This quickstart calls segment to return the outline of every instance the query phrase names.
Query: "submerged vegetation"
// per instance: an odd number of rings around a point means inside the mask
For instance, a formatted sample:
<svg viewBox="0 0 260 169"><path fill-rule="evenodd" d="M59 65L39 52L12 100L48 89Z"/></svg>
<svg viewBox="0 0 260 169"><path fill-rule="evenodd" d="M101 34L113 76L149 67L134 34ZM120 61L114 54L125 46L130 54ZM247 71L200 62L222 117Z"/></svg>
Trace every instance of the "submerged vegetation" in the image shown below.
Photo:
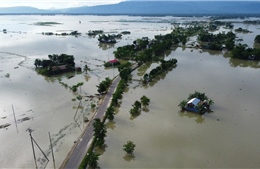
<svg viewBox="0 0 260 169"><path fill-rule="evenodd" d="M120 101L123 97L123 93L128 83L131 79L132 65L134 65L130 63L134 62L139 66L148 62L160 62L160 65L156 67L149 72L145 73L142 79L143 83L147 83L161 73L171 70L177 65L177 59L173 59L165 60L166 51L171 51L173 47L186 45L190 37L195 36L197 37L198 42L197 46L191 45L191 47L205 49L215 50L220 51L224 49L230 52L231 56L235 58L249 60L260 60L260 49L253 49L241 44L236 44L236 34L231 31L224 33L210 33L210 31L218 30L219 26L224 26L228 29L233 29L233 24L229 23L215 21L205 26L206 23L196 24L191 24L185 28L183 27L176 26L171 33L164 35L155 35L152 40L147 37L138 38L132 42L132 44L119 47L113 52L115 58L124 60L128 62L123 63L117 62L107 62L103 65L106 67L117 66L121 79L113 95L110 106L107 108L104 119L95 119L94 125L95 138L93 142L93 147L101 147L105 145L106 127L104 124L105 120L113 121L114 119L116 107L120 106ZM60 55L49 55L49 60L44 60L36 59L35 62L36 70L41 74L48 75L48 76L67 71L75 70L75 66L74 57L71 55L62 54ZM197 109L200 114L211 111L210 107L214 104L213 100L209 98L203 93L195 91L195 93L190 94L187 100L181 101L179 105L183 111L186 110L190 100L195 98L201 101L192 108ZM124 33L116 35L104 35L102 30L88 31L89 36L101 34L98 38L99 43L117 43L116 38L121 38L122 34L130 34L130 32L125 31ZM129 112L132 117L135 117L141 114L142 108L146 108L150 103L150 99L143 95L140 100L136 100L133 104ZM93 168L98 167L98 160L100 155L91 149L82 162L84 168L88 165ZM112 79L107 78L96 87L99 94L105 94L112 82ZM133 153L135 146L134 142L128 141L123 150L129 154ZM83 86L83 82L82 82L69 88L74 92L78 91L78 87ZM258 35L255 39L255 43L260 43L260 36ZM86 72L90 70L86 64L84 69ZM77 35L78 31L74 31L71 35ZM244 32L243 28L234 31L236 32L240 31ZM48 33L45 35L52 35L52 33Z"/></svg>
<svg viewBox="0 0 260 169"><path fill-rule="evenodd" d="M98 40L100 43L110 43L113 44L118 42L115 40L122 37L122 34L116 34L118 35L112 34L113 35L107 34L109 35L101 34L103 35L99 35Z"/></svg>
<svg viewBox="0 0 260 169"><path fill-rule="evenodd" d="M127 141L127 143L123 145L123 149L127 154L131 154L132 155L136 145L135 145L133 141Z"/></svg>
<svg viewBox="0 0 260 169"><path fill-rule="evenodd" d="M62 54L60 55L55 54L51 55L48 55L49 59L45 59L39 60L41 59L35 59L34 63L37 72L43 75L49 76L59 74L65 72L71 71L75 71L75 67L74 56L72 55Z"/></svg>
<svg viewBox="0 0 260 169"><path fill-rule="evenodd" d="M155 68L151 70L149 74L146 73L143 77L143 81L144 83L148 83L150 81L154 78L160 73L168 70L176 66L177 63L177 59L171 59L167 61L163 60L161 60L161 64Z"/></svg>
<svg viewBox="0 0 260 169"><path fill-rule="evenodd" d="M234 59L235 58L246 60L260 60L260 49L254 48L250 48L246 45L239 44L234 47L235 48L231 51L231 55Z"/></svg>
<svg viewBox="0 0 260 169"><path fill-rule="evenodd" d="M49 26L61 24L63 23L55 22L37 22L35 23L34 24L34 25L41 26Z"/></svg>

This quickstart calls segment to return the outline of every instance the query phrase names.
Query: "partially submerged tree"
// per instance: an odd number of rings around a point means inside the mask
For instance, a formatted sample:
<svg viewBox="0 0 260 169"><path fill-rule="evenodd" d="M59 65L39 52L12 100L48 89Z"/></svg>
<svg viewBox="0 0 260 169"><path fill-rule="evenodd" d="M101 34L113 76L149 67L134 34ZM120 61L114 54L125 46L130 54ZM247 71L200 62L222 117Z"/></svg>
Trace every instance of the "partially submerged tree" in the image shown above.
<svg viewBox="0 0 260 169"><path fill-rule="evenodd" d="M115 110L113 106L111 106L107 109L106 114L107 118L111 121L114 120Z"/></svg>
<svg viewBox="0 0 260 169"><path fill-rule="evenodd" d="M180 106L182 111L186 110L185 109L185 105L186 107L187 102L188 101L184 100L183 101L182 100L178 106Z"/></svg>
<svg viewBox="0 0 260 169"><path fill-rule="evenodd" d="M100 154L98 154L95 152L90 152L89 155L88 163L89 167L90 167L94 169L98 167L98 162Z"/></svg>
<svg viewBox="0 0 260 169"><path fill-rule="evenodd" d="M106 127L103 122L100 122L102 121L98 118L96 119L94 119L93 128L94 126L93 132L94 130L94 135L96 138L96 143L95 145L99 147L103 146L105 142L104 138L105 138L107 131Z"/></svg>
<svg viewBox="0 0 260 169"><path fill-rule="evenodd" d="M107 77L108 78L104 78L106 79L104 80L97 86L98 88L98 92L101 94L107 91L107 90L112 82L112 80L111 79Z"/></svg>
<svg viewBox="0 0 260 169"><path fill-rule="evenodd" d="M148 106L150 102L150 99L144 95L141 97L141 102L144 107Z"/></svg>
<svg viewBox="0 0 260 169"><path fill-rule="evenodd" d="M123 149L127 154L131 154L132 155L134 150L136 146L132 141L127 141L127 143L123 145Z"/></svg>

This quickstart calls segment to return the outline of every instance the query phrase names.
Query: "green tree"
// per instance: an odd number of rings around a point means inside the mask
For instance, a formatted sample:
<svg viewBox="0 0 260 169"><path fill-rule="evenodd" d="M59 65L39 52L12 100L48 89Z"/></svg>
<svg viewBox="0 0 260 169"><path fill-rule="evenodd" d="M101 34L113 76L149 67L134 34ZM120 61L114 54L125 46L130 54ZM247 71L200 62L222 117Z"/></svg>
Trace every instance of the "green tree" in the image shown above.
<svg viewBox="0 0 260 169"><path fill-rule="evenodd" d="M104 145L105 141L104 139L106 135L107 132L106 127L101 121L98 117L97 119L94 119L93 127L94 135L96 138L96 140L95 145L99 147L102 147L100 146Z"/></svg>
<svg viewBox="0 0 260 169"><path fill-rule="evenodd" d="M140 101L135 101L133 105L132 104L133 107L138 109L139 111L141 109L141 105L142 105Z"/></svg>
<svg viewBox="0 0 260 169"><path fill-rule="evenodd" d="M36 68L40 66L41 66L42 62L40 59L35 59L34 66L35 64Z"/></svg>
<svg viewBox="0 0 260 169"><path fill-rule="evenodd" d="M184 100L183 101L182 100L178 106L180 106L182 111L186 110L185 109L185 105L186 107L187 102L188 101Z"/></svg>
<svg viewBox="0 0 260 169"><path fill-rule="evenodd" d="M106 114L107 118L111 121L114 120L115 110L113 106L111 106L107 109Z"/></svg>
<svg viewBox="0 0 260 169"><path fill-rule="evenodd" d="M133 154L133 152L136 146L132 141L127 141L127 143L123 145L123 150L128 154Z"/></svg>
<svg viewBox="0 0 260 169"><path fill-rule="evenodd" d="M102 81L97 87L98 87L98 91L100 94L106 92L112 82L113 81L109 78L104 78L106 79Z"/></svg>
<svg viewBox="0 0 260 169"><path fill-rule="evenodd" d="M131 73L131 69L129 68L123 68L125 69L121 70L119 76L120 74L120 77L126 81L128 81L129 77Z"/></svg>
<svg viewBox="0 0 260 169"><path fill-rule="evenodd" d="M89 158L88 163L89 167L94 168L94 169L98 167L98 162L100 154L98 154L94 152L90 152L89 154Z"/></svg>
<svg viewBox="0 0 260 169"><path fill-rule="evenodd" d="M87 66L89 65L85 65L84 68L85 73L86 72L92 70Z"/></svg>
<svg viewBox="0 0 260 169"><path fill-rule="evenodd" d="M144 96L141 97L141 102L144 107L148 106L150 102L150 99L144 95Z"/></svg>
<svg viewBox="0 0 260 169"><path fill-rule="evenodd" d="M130 113L132 117L136 117L136 116L140 115L140 110L136 107L132 107L134 108L130 109Z"/></svg>

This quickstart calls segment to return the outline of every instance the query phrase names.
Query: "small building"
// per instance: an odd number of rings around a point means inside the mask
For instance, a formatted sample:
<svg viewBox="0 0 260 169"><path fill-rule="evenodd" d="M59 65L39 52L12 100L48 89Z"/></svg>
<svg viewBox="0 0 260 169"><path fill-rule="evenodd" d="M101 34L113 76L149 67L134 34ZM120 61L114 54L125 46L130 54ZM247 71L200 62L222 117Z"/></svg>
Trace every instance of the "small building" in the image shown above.
<svg viewBox="0 0 260 169"><path fill-rule="evenodd" d="M112 60L110 60L103 65L106 67L110 67L120 65L120 62L116 59Z"/></svg>
<svg viewBox="0 0 260 169"><path fill-rule="evenodd" d="M77 72L81 72L82 71L81 67L75 67L75 69Z"/></svg>
<svg viewBox="0 0 260 169"><path fill-rule="evenodd" d="M194 99L189 100L186 105L185 108L186 110L194 112L199 112L199 110L198 106L201 101L201 100L197 98L192 98Z"/></svg>
<svg viewBox="0 0 260 169"><path fill-rule="evenodd" d="M118 60L116 59L112 60L110 60L109 63L112 64L118 63Z"/></svg>
<svg viewBox="0 0 260 169"><path fill-rule="evenodd" d="M255 60L255 55L252 55L248 56L248 59L251 60Z"/></svg>
<svg viewBox="0 0 260 169"><path fill-rule="evenodd" d="M61 65L57 66L53 66L52 69L53 72L58 71L67 71L68 70L67 65Z"/></svg>

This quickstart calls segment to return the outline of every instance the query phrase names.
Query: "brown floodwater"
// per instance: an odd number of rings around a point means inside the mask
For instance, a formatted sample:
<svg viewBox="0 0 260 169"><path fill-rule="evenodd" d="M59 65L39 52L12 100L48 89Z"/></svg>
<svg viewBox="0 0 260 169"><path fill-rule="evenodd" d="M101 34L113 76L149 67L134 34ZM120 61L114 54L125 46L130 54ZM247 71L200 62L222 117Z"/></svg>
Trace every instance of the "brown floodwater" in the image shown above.
<svg viewBox="0 0 260 169"><path fill-rule="evenodd" d="M114 123L107 123L108 129L106 140L107 148L98 151L101 153L99 164L101 168L235 168L260 168L258 147L260 136L258 129L260 125L258 121L260 114L259 98L260 94L258 87L260 83L259 62L230 59L226 53L178 47L167 53L165 59L177 58L178 64L176 68L159 76L148 85L144 86L135 81L131 82L123 97L122 103L116 115ZM33 137L50 160L46 168L53 168L49 144L48 131L53 141L56 166L60 165L87 123L83 124L83 117L91 118L94 114L91 108L91 102L97 104L98 98L91 99L84 97L81 108L73 119L77 109L78 101L71 101L79 94L84 96L97 94L96 85L106 77L112 78L118 73L116 69L104 69L102 65L106 61L114 58L113 51L119 46L131 44L133 40L146 36L152 39L154 35L170 33L172 26L170 22L174 21L183 23L194 19L199 20L205 20L208 18L143 17L122 16L1 16L1 28L8 30L7 34L0 32L0 39L4 42L0 46L0 124L11 124L6 129L0 129L0 163L2 168L31 168L35 167L29 134L26 130L29 126L34 130ZM50 78L39 75L34 71L34 58L47 58L48 54L61 54L59 53L73 54L77 65L82 67L86 64L93 70L86 74L71 73ZM215 103L212 107L213 112L202 115L179 111L178 104L195 91L205 92L207 96L213 99ZM97 41L97 37L88 37L85 33L93 29L97 30L101 29L109 33L118 33L125 30L131 31L131 35L124 35L116 45L100 45ZM151 100L148 111L142 111L141 115L134 119L130 118L131 105L143 95L148 96ZM57 32L76 30L85 34L77 37L42 36L41 32ZM244 42L250 46L254 45L251 38L260 33L258 25L250 25L251 34L240 34L236 35L245 37ZM149 63L134 71L133 79L140 79L145 73L155 67L158 63ZM133 141L136 145L133 157L127 156L123 150L123 145L129 140ZM85 83L77 93L73 93L60 84L59 80L71 86L83 81ZM44 167L46 163L40 150L35 146L38 166ZM63 23L59 25L47 26L38 26L33 24L42 21L50 21ZM13 105L17 121L29 117L29 120L19 121L16 128L13 115L12 106ZM246 26L241 23L236 23L235 28ZM74 75L70 80L66 77Z"/></svg>
<svg viewBox="0 0 260 169"><path fill-rule="evenodd" d="M31 168L35 167L29 132L26 131L29 127L33 129L32 135L34 139L46 155L50 161L47 163L44 156L38 147L34 143L37 162L37 166L42 168L46 166L49 168L53 167L48 131L50 133L54 148L56 166L60 166L71 148L82 132L87 123L82 123L85 116L90 120L93 116L95 110L91 110L91 104L98 104L98 98L91 99L87 97L83 97L82 108L77 111L78 101L71 101L79 94L84 96L94 95L98 92L96 85L107 77L113 78L118 73L117 69L104 69L103 64L109 60L114 59L113 52L117 47L130 43L137 38L144 36L151 38L157 34L164 34L171 31L171 26L169 22L157 23L161 18L116 16L65 16L61 15L47 16L5 16L1 16L0 30L7 29L7 33L0 32L1 43L0 50L0 126L8 124L10 126L0 129L0 139L1 143L0 152L0 168ZM86 64L90 67L91 71L86 74L70 73L54 77L45 77L36 73L34 69L34 61L36 58L47 59L49 54L62 54L60 53L72 54L75 58L76 65L82 67ZM100 30L101 28L106 34L119 33L126 30L131 32L131 35L124 35L117 44L111 45L99 44L97 38L99 37L90 37L85 34L90 30ZM74 31L72 30L77 30L83 34L77 37L69 36L44 36L41 32L52 32L57 33ZM83 81L85 83L78 92L74 93L60 84L59 81L71 86ZM34 24L39 22L58 22L61 24L48 26L41 26ZM17 128L14 119L12 105L17 121ZM143 22L146 18L150 20ZM75 76L72 78L67 78L71 76Z"/></svg>
<svg viewBox="0 0 260 169"><path fill-rule="evenodd" d="M176 68L160 77L153 83L147 86L142 86L136 87L137 83L132 83L124 96L119 112L115 117L114 129L108 129L106 140L107 147L104 152L100 157L100 164L101 168L199 168L258 168L260 165L258 156L260 143L258 141L260 137L258 130L259 126L258 119L260 118L259 107L259 90L256 89L260 83L259 70L253 67L247 62L224 58L222 53L212 52L214 51L201 53L196 50L177 48L168 58L177 58L178 64ZM213 99L215 103L212 108L213 112L202 115L186 112L180 112L179 103L188 97L189 93L193 93L195 91L205 92L207 96ZM148 96L151 100L148 112L142 111L141 115L132 120L129 111L135 100L139 100L144 95ZM128 158L123 150L123 145L129 140L133 141L136 145L133 158ZM248 67L231 66L237 62Z"/></svg>

